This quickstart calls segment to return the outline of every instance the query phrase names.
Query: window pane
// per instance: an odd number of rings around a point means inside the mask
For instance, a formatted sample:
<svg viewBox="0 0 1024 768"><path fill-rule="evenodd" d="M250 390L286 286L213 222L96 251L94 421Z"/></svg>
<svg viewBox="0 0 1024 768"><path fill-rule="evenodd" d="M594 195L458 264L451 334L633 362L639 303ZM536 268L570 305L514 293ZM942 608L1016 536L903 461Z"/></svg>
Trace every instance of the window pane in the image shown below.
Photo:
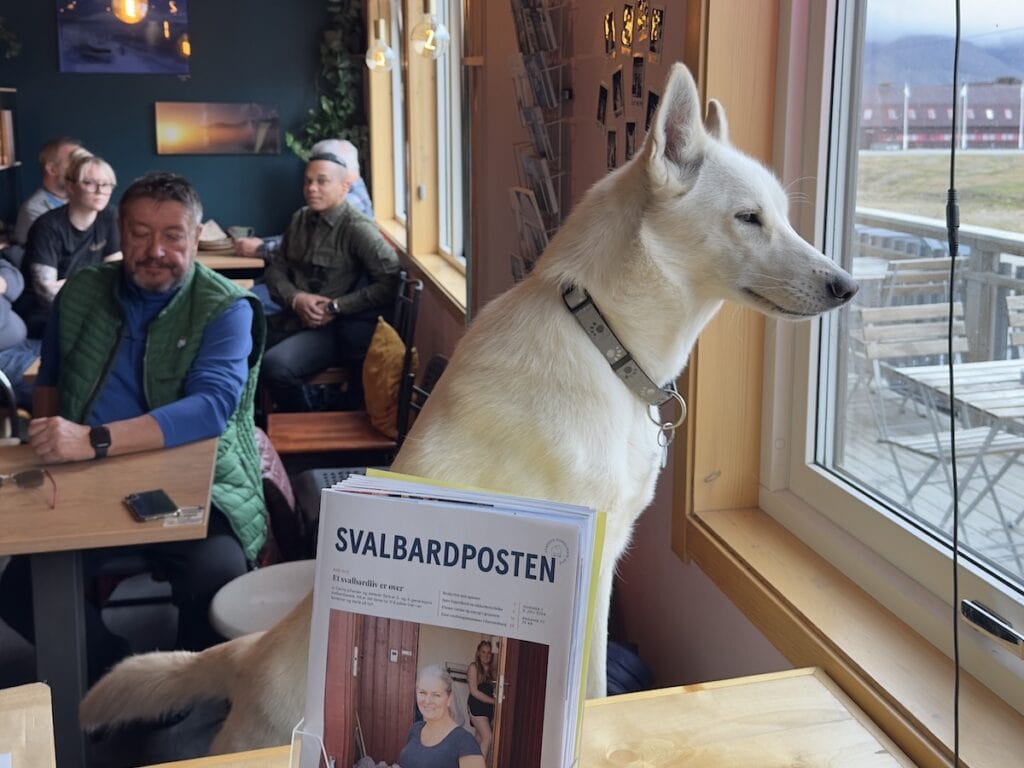
<svg viewBox="0 0 1024 768"><path fill-rule="evenodd" d="M462 226L461 213L462 209L461 188L462 167L461 162L461 36L461 0L451 0L438 5L438 15L449 30L451 37L450 50L437 64L438 209L439 221L438 233L440 250L464 264L461 243Z"/></svg>
<svg viewBox="0 0 1024 768"><path fill-rule="evenodd" d="M394 196L395 218L403 224L406 220L406 185L404 87L402 72L404 68L397 61L391 70L392 84L392 135L394 166ZM391 39L395 41L403 40L400 24L400 13L392 13L392 22Z"/></svg>
<svg viewBox="0 0 1024 768"><path fill-rule="evenodd" d="M856 300L831 326L820 381L816 462L881 502L890 511L942 546L951 546L953 486L950 425L955 423L962 546L974 559L1010 588L1024 592L1024 161L1021 108L1024 98L1019 61L1024 4L976 1L964 18L959 93L952 86L954 6L917 0L869 0L853 56L843 57L836 83L854 83L846 103L836 105L834 124L841 126L831 160L838 199L829 226L831 246L862 285ZM954 110L957 121L957 186L960 198L960 253L953 275L944 219ZM953 401L948 395L949 326L956 383Z"/></svg>

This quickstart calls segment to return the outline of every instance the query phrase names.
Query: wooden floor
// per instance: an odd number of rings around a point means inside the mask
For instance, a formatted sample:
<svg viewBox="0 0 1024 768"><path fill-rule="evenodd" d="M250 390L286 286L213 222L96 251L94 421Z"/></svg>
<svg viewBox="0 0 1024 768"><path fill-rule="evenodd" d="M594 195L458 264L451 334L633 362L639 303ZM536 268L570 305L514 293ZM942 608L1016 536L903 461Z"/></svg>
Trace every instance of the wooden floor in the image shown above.
<svg viewBox="0 0 1024 768"><path fill-rule="evenodd" d="M923 406L886 390L881 398L862 381L858 384L851 381L843 428L842 444L835 447L835 469L874 489L873 493L904 513L927 530L949 540L952 532L951 500L952 496L949 465L938 467L921 489L908 500L907 489L915 485L934 462L930 459L881 441L877 418L868 398L873 398L876 406L883 409L889 433L905 436L932 434L932 422ZM973 460L961 457L957 463L957 474L960 479L960 541L962 548L981 557L1011 580L1024 588L1024 520L1017 522L1024 509L1024 457L1022 453L996 483L988 484L980 467L965 488L962 482ZM1008 454L995 454L984 458L984 471L993 477L1004 464ZM948 414L940 414L939 423L948 424ZM990 484L993 490L984 491Z"/></svg>

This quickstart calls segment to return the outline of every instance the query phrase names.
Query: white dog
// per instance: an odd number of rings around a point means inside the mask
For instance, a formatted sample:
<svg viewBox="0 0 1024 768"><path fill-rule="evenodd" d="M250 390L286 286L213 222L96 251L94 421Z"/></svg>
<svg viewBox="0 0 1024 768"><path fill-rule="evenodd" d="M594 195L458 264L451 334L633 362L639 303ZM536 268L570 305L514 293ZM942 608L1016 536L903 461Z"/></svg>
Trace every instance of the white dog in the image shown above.
<svg viewBox="0 0 1024 768"><path fill-rule="evenodd" d="M392 467L398 472L586 505L608 512L607 533L601 566L587 694L604 695L608 608L616 562L628 544L634 522L652 499L663 450L655 403L668 396L662 388L680 375L698 334L727 298L781 318L808 318L846 303L858 289L851 277L801 239L787 222L787 197L767 169L729 145L723 108L712 99L703 125L696 86L685 66L674 65L645 145L633 160L595 184L567 219L528 278L487 306L468 330ZM85 728L155 717L184 708L198 698L228 698L232 708L211 749L216 753L284 743L301 715L306 671L310 598L267 633L237 639L198 653L156 653L129 658L91 689L80 709Z"/></svg>

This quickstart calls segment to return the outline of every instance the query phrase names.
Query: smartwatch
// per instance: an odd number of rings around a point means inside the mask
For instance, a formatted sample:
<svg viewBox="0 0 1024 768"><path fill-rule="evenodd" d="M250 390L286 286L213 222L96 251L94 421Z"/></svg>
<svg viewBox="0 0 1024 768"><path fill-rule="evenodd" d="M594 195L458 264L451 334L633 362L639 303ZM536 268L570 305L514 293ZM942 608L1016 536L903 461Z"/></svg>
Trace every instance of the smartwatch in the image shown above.
<svg viewBox="0 0 1024 768"><path fill-rule="evenodd" d="M94 450L96 459L106 458L111 444L111 439L109 429L104 426L98 426L90 429L89 438L90 443Z"/></svg>

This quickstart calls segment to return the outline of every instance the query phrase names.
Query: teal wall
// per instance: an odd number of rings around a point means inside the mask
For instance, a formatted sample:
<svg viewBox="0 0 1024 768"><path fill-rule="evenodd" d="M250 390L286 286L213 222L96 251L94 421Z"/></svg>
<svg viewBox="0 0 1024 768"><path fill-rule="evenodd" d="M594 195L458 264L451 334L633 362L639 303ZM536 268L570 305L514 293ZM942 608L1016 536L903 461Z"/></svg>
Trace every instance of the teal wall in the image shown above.
<svg viewBox="0 0 1024 768"><path fill-rule="evenodd" d="M113 165L122 191L131 180L150 170L170 170L187 176L199 190L207 215L223 226L238 224L255 226L262 235L282 232L292 212L302 204L300 161L284 146L279 156L214 155L190 156L155 154L154 101L249 101L271 103L279 109L282 129L297 132L314 101L321 31L327 19L324 0L189 0L189 33L193 51L190 76L59 73L55 0L0 0L0 16L24 44L20 55L12 59L0 58L0 86L15 86L19 93L3 100L5 106L13 101L20 168L0 173L0 220L12 221L18 202L38 186L40 177L35 157L42 142L56 135L73 135Z"/></svg>

